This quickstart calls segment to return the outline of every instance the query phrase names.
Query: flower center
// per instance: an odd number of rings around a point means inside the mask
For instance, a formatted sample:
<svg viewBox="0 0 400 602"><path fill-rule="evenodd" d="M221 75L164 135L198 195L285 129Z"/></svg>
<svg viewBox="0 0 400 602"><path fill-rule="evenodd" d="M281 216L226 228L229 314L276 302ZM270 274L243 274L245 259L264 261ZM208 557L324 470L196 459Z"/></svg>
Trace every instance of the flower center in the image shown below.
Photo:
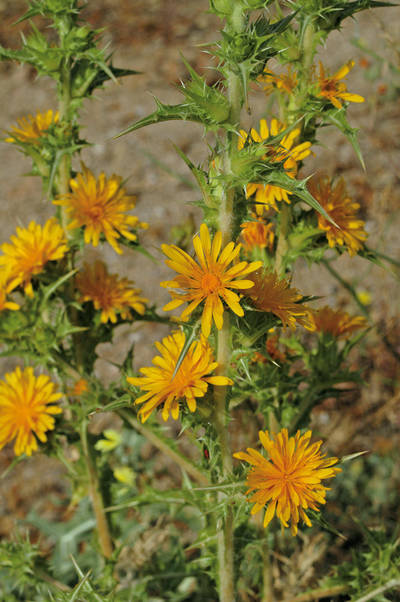
<svg viewBox="0 0 400 602"><path fill-rule="evenodd" d="M104 207L101 205L92 205L87 212L88 217L94 222L98 222L102 220L104 217Z"/></svg>
<svg viewBox="0 0 400 602"><path fill-rule="evenodd" d="M221 285L221 281L219 277L216 275L212 273L207 273L202 277L201 282L201 287L206 294L214 293L215 292L219 289Z"/></svg>
<svg viewBox="0 0 400 602"><path fill-rule="evenodd" d="M322 85L322 89L324 93L334 94L338 92L339 92L338 85L339 82L333 79L328 79L324 81Z"/></svg>

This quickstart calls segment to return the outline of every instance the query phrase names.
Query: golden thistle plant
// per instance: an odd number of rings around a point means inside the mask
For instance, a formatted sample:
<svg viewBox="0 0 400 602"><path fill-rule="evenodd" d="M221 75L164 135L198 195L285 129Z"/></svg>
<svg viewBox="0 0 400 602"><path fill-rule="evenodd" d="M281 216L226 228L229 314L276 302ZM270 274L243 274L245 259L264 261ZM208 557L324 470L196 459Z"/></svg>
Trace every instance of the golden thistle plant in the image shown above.
<svg viewBox="0 0 400 602"><path fill-rule="evenodd" d="M360 375L345 365L348 352L367 330L368 319L326 306L315 309L313 302L320 291L298 290L291 283L299 257L321 264L339 277L332 264L341 253L379 260L366 244L367 232L343 180L332 181L322 170L309 179L300 176L312 152L317 156L320 127L338 127L363 162L355 133L347 119L348 104L365 100L351 86L352 60L331 73L317 58L318 49L342 22L362 10L390 4L371 0L281 0L210 0L209 8L221 21L221 38L209 48L219 83L211 85L186 62L189 78L181 85L182 103L169 106L156 99L156 112L126 128L121 136L157 122L177 120L196 122L208 138L209 158L199 166L177 149L198 184L203 218L188 250L172 244L161 245L171 279L160 283L172 296L164 309L152 307L131 279L110 273L105 262L83 263L84 247L109 245L119 255L127 248L141 250L137 231L148 226L131 213L136 204L119 175L96 173L77 158L88 143L80 137L79 108L104 82L136 73L114 67L109 54L99 46L99 33L81 21L79 0L31 0L23 19L46 18L59 35L57 43L51 42L33 25L20 50L0 49L1 58L32 65L39 75L54 79L59 105L19 119L5 135L5 141L32 159L33 173L42 178L44 193L54 208L54 216L43 224L31 220L0 246L0 338L5 355L17 357L19 365L0 382L0 446L12 444L18 459L37 451L60 458L69 474L77 520L56 531L59 535L49 575L37 549L24 539L6 545L0 552L1 575L19 575L5 587L11 597L17 589L26 599L87 600L273 600L275 587L271 567L271 553L291 558L293 536L313 525L337 534L335 519L323 507L344 461L321 450L322 441L310 430L311 411L325 399L341 395L336 385L360 381ZM94 371L97 344L112 340L115 326L140 320L170 324L171 332L156 344L158 355L135 375L132 370L133 348L119 367L120 379L106 387ZM182 469L181 487L171 490L157 489L156 468L140 454L145 439L158 448L173 471L174 463ZM372 580L358 583L343 570L341 582L315 595L358 594L382 585L379 570ZM124 426L96 435L90 429L92 414L108 411L118 414ZM248 129L243 126L243 109L251 107L253 94L265 93L268 112ZM186 453L164 431L163 421L180 421ZM64 557L60 542L67 532L74 543L74 558ZM14 569L3 570L5 556Z"/></svg>

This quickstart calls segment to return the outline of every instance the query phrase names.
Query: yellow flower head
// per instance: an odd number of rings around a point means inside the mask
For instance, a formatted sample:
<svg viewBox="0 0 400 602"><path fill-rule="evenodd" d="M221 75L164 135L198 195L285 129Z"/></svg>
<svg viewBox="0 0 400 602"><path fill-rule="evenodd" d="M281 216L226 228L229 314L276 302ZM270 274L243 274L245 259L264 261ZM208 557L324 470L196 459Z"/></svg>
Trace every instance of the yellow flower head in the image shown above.
<svg viewBox="0 0 400 602"><path fill-rule="evenodd" d="M323 308L314 311L310 313L310 318L315 327L316 331L320 333L328 333L337 338L345 338L352 335L354 332L367 326L367 320L361 316L357 316L351 317L347 312L340 310L335 310L325 305Z"/></svg>
<svg viewBox="0 0 400 602"><path fill-rule="evenodd" d="M42 226L32 221L27 228L16 227L16 235L11 235L11 243L5 243L0 246L4 254L0 258L0 265L6 266L9 274L15 279L14 284L23 284L25 292L29 297L33 296L33 290L31 281L32 277L42 272L47 262L62 259L68 250L66 238L63 230L55 218L51 218Z"/></svg>
<svg viewBox="0 0 400 602"><path fill-rule="evenodd" d="M44 113L37 112L36 116L30 115L17 120L18 126L12 126L8 137L4 141L11 143L27 143L35 145L39 143L40 137L49 129L51 125L57 123L59 119L59 112L48 111Z"/></svg>
<svg viewBox="0 0 400 602"><path fill-rule="evenodd" d="M336 457L325 458L325 454L320 453L321 441L310 444L312 432L308 431L302 436L298 430L294 437L289 437L287 429L283 429L271 439L268 431L259 431L259 437L261 442L270 459L267 459L255 449L248 448L246 452L237 452L233 456L252 465L247 477L248 493L255 491L248 501L255 502L250 514L255 514L268 504L265 514L263 523L266 528L276 513L283 527L288 527L288 521L291 520L291 530L293 537L297 534L300 517L309 527L312 523L304 510L311 509L319 512L318 505L327 503L325 499L327 488L320 482L324 479L333 477L342 469L332 466L339 461Z"/></svg>
<svg viewBox="0 0 400 602"><path fill-rule="evenodd" d="M29 456L38 448L37 441L46 442L46 431L54 429L55 421L53 415L63 412L60 407L52 404L59 399L62 395L56 392L54 384L47 375L34 376L33 368L27 367L23 371L18 366L15 371L5 375L5 381L0 381L0 449L15 438L14 451L17 456L25 453Z"/></svg>
<svg viewBox="0 0 400 602"><path fill-rule="evenodd" d="M185 399L189 409L193 413L196 409L196 398L205 396L209 384L222 386L233 384L230 378L222 376L209 376L219 364L213 360L213 350L203 336L200 341L193 341L188 350L179 368L173 377L177 363L185 343L185 336L183 332L177 331L171 335L164 338L161 343L156 341L156 346L161 355L153 359L154 366L141 368L140 372L145 376L137 377L128 377L126 381L148 392L136 399L135 404L145 403L139 412L142 422L146 421L155 408L163 404L162 416L165 422L171 413L173 419L179 419L179 400Z"/></svg>
<svg viewBox="0 0 400 602"><path fill-rule="evenodd" d="M250 251L254 248L267 248L272 251L274 240L273 224L271 222L267 224L262 221L262 219L258 219L257 221L252 221L241 224L242 234L245 244L245 248Z"/></svg>
<svg viewBox="0 0 400 602"><path fill-rule="evenodd" d="M310 154L311 142L306 142L293 146L296 138L300 135L300 128L295 128L281 139L278 145L270 147L267 153L263 158L265 161L282 163L286 172L290 177L295 178L298 168L297 164ZM256 210L258 215L262 215L263 210L271 207L278 211L276 201L284 201L290 205L290 201L288 196L292 193L280 187L271 184L253 183L249 183L246 188L246 199L255 194ZM265 119L260 120L260 134L252 127L249 137L245 130L240 130L238 145L240 151L248 141L253 141L259 144L271 136L275 137L281 132L286 129L286 125L277 121L276 119L272 119L270 129Z"/></svg>
<svg viewBox="0 0 400 602"><path fill-rule="evenodd" d="M364 98L360 95L347 92L347 87L344 82L338 81L345 77L354 66L354 61L350 60L344 65L333 75L327 75L321 62L319 62L319 66L318 89L317 96L321 96L325 98L334 105L338 109L342 108L341 100L359 103L364 102Z"/></svg>
<svg viewBox="0 0 400 602"><path fill-rule="evenodd" d="M357 211L360 207L359 203L353 201L348 197L344 181L341 177L336 183L332 185L329 176L321 176L313 179L309 183L309 191L325 210L337 225L337 227L326 219L320 214L318 214L318 227L325 232L330 247L346 245L348 251L351 256L355 255L359 250L363 248L363 244L368 236L364 229L364 221L357 218Z"/></svg>
<svg viewBox="0 0 400 602"><path fill-rule="evenodd" d="M202 224L200 228L200 237L195 235L193 242L198 262L181 249L174 245L162 245L162 250L167 257L166 264L179 274L173 281L160 282L160 286L176 289L181 289L182 292L171 291L173 300L164 307L165 311L174 309L186 302L190 302L189 306L182 312L181 319L186 321L190 314L201 302L205 301L201 322L202 332L205 337L209 336L213 319L218 330L222 328L224 307L221 299L223 299L230 309L239 316L243 316L244 312L239 303L240 297L230 289L244 290L253 286L253 281L246 279L235 280L256 270L263 264L259 261L250 263L243 261L228 268L229 264L235 260L240 251L241 245L230 241L221 252L222 238L221 232L217 232L211 242L209 231L206 225Z"/></svg>
<svg viewBox="0 0 400 602"><path fill-rule="evenodd" d="M0 271L0 312L6 310L18 310L20 306L16 303L7 299L9 294L18 284L18 280L12 277L9 272L8 268L2 268Z"/></svg>
<svg viewBox="0 0 400 602"><path fill-rule="evenodd" d="M69 229L84 227L84 240L86 244L98 245L101 235L104 235L109 243L118 254L123 253L116 241L122 236L132 241L137 239L137 235L130 230L134 228L147 228L147 224L139 221L138 217L126 214L135 207L135 197L128 195L122 185L122 177L114 175L107 179L103 172L97 180L91 171L82 164L83 172L78 174L75 179L70 179L70 187L72 192L59 197L53 204L65 206L68 214L72 221L68 224Z"/></svg>
<svg viewBox="0 0 400 602"><path fill-rule="evenodd" d="M302 325L308 329L313 330L313 326L310 322L309 318L310 308L298 302L302 299L302 295L296 288L291 288L289 282L284 279L280 280L275 272L271 272L267 270L259 270L250 277L254 283L254 287L249 291L248 295L257 309L266 312L270 312L280 318L284 327L288 326L294 330L296 326L296 322Z"/></svg>
<svg viewBox="0 0 400 602"><path fill-rule="evenodd" d="M121 318L125 320L132 319L130 308L134 309L138 314L143 315L145 311L145 305L147 299L140 297L140 290L132 287L132 282L125 278L120 278L115 274L109 274L104 263L100 261L96 261L92 267L85 263L83 271L77 274L75 281L77 288L81 294L81 302L92 301L96 310L101 310L101 322L104 323L110 321L114 324L117 320L117 314L120 314Z"/></svg>
<svg viewBox="0 0 400 602"><path fill-rule="evenodd" d="M278 74L272 72L269 68L265 68L264 73L257 79L264 84L263 88L266 93L269 94L275 89L286 92L290 96L298 83L297 72L293 69L292 65L288 65L285 72Z"/></svg>

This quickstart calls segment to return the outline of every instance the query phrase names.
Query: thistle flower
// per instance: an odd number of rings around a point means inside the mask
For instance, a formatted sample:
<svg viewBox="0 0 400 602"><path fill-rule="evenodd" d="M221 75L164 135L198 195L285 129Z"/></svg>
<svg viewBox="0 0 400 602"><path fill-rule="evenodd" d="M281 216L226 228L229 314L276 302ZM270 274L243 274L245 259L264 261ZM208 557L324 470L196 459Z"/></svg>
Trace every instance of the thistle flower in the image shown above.
<svg viewBox="0 0 400 602"><path fill-rule="evenodd" d="M306 306L298 302L303 298L301 294L296 288L291 288L289 282L284 279L279 279L276 273L265 270L259 270L249 277L254 282L254 286L249 292L247 296L252 300L255 307L260 310L266 312L270 312L277 316L281 320L284 327L288 326L294 331L297 322L312 331L314 327L309 318L310 309Z"/></svg>
<svg viewBox="0 0 400 602"><path fill-rule="evenodd" d="M9 294L18 284L18 280L10 276L8 269L0 269L0 312L6 310L18 310L20 306L16 303L7 299Z"/></svg>
<svg viewBox="0 0 400 602"><path fill-rule="evenodd" d="M367 234L364 229L364 221L357 218L357 211L360 207L359 203L353 201L348 197L344 181L341 177L333 186L328 176L322 176L312 179L309 183L309 191L326 211L337 225L331 223L320 214L318 214L318 227L325 232L330 247L346 245L348 251L351 256L355 255L359 250L363 248L363 243L367 238Z"/></svg>
<svg viewBox="0 0 400 602"><path fill-rule="evenodd" d="M33 368L27 367L23 371L18 366L15 371L5 375L5 381L0 381L0 449L15 438L14 452L18 456L24 453L29 456L38 448L37 439L44 443L47 439L45 432L54 429L55 421L53 415L61 413L61 407L52 404L59 399L62 395L56 392L54 384L47 375L34 376Z"/></svg>
<svg viewBox="0 0 400 602"><path fill-rule="evenodd" d="M338 81L345 77L354 66L354 61L350 60L344 65L333 75L327 75L322 63L319 61L319 75L317 84L319 89L317 95L327 99L330 102L338 109L342 108L341 100L359 103L364 102L364 98L360 95L347 92L347 87L344 82Z"/></svg>
<svg viewBox="0 0 400 602"><path fill-rule="evenodd" d="M171 413L173 419L177 420L179 416L179 401L185 399L190 412L194 412L196 408L196 398L205 396L209 384L220 386L233 384L231 380L224 376L209 376L219 364L213 360L213 351L205 338L201 337L200 341L193 341L177 371L174 375L179 357L185 344L185 336L183 332L178 331L163 339L161 343L157 341L156 346L161 355L154 358L152 362L155 366L142 368L139 371L145 376L137 377L128 377L126 381L148 392L135 400L135 404L145 403L139 412L142 422L146 421L153 411L159 406L163 404L162 417L165 422Z"/></svg>
<svg viewBox="0 0 400 602"><path fill-rule="evenodd" d="M11 235L11 243L5 243L0 246L4 254L0 258L0 265L4 265L13 279L15 285L22 283L26 294L31 297L33 296L33 290L31 281L32 277L42 272L46 263L62 259L68 250L66 238L63 230L54 217L47 221L43 227L33 221L29 224L28 228L16 227L16 235Z"/></svg>
<svg viewBox="0 0 400 602"><path fill-rule="evenodd" d="M300 135L300 128L295 128L281 139L278 145L270 147L263 159L273 163L276 162L282 163L287 175L294 179L298 169L297 163L301 161L310 154L311 142L306 142L293 146L296 138ZM246 199L255 194L256 211L258 215L262 215L264 209L273 208L278 211L276 201L284 201L290 205L289 196L291 192L280 187L271 184L255 183L249 183L246 188ZM260 134L253 127L250 132L250 141L260 143L266 140L271 136L275 137L281 132L286 129L286 125L277 121L276 119L272 119L270 129L265 119L260 120ZM248 140L249 136L244 130L240 130L238 145L240 151Z"/></svg>
<svg viewBox="0 0 400 602"><path fill-rule="evenodd" d="M35 145L39 144L39 139L50 127L52 125L58 122L59 118L59 112L48 111L44 113L37 112L36 117L30 114L26 117L17 120L18 126L12 126L10 132L8 132L9 136L5 141L11 143L29 143Z"/></svg>
<svg viewBox="0 0 400 602"><path fill-rule="evenodd" d="M216 233L212 242L206 225L202 224L200 228L200 237L194 236L193 243L197 257L197 262L185 252L174 245L162 245L162 250L167 257L166 264L180 274L174 280L161 282L160 286L176 289L181 289L182 292L169 291L173 299L164 308L165 312L181 306L185 302L190 302L189 306L182 312L181 319L185 321L198 305L205 301L201 322L202 332L206 339L210 333L213 319L218 330L222 328L224 308L221 297L231 310L239 316L243 316L244 312L239 303L240 297L230 289L244 290L251 287L255 284L249 279L237 279L257 270L263 263L259 261L250 263L245 261L239 262L228 269L228 265L235 260L240 251L241 245L230 241L221 252L222 238L221 232Z"/></svg>
<svg viewBox="0 0 400 602"><path fill-rule="evenodd" d="M300 517L307 526L311 526L311 522L305 511L309 509L319 511L318 505L326 503L325 496L328 488L320 483L324 479L333 477L342 469L332 466L338 462L336 457L327 458L319 452L322 441L310 444L312 432L308 431L302 436L298 430L294 437L289 437L287 429L283 428L281 432L271 438L268 431L259 431L259 438L270 459L267 459L255 449L248 448L246 452L237 452L233 456L252 465L247 477L248 493L255 491L248 501L255 502L250 514L255 514L268 504L264 517L263 524L266 528L276 513L283 527L289 527L288 521L291 520L291 530L293 537L297 534Z"/></svg>
<svg viewBox="0 0 400 602"><path fill-rule="evenodd" d="M245 244L245 248L250 251L255 248L267 248L272 251L274 240L273 224L271 222L267 224L265 223L260 218L256 221L251 221L241 224L242 234Z"/></svg>
<svg viewBox="0 0 400 602"><path fill-rule="evenodd" d="M354 332L367 326L367 320L361 316L350 316L347 312L340 310L335 310L325 305L322 309L312 311L309 317L314 326L316 331L320 333L328 333L337 338L345 338L352 335Z"/></svg>
<svg viewBox="0 0 400 602"><path fill-rule="evenodd" d="M117 320L117 313L125 320L132 319L130 308L134 309L138 314L143 315L145 311L145 305L147 299L140 297L140 290L132 287L132 282L125 278L120 278L115 274L109 274L104 263L100 261L96 261L94 265L90 266L85 263L83 271L77 274L75 281L77 288L81 294L81 302L92 301L96 310L101 310L101 322L104 323L110 321L114 324Z"/></svg>
<svg viewBox="0 0 400 602"><path fill-rule="evenodd" d="M298 83L297 72L293 69L292 65L288 65L285 72L279 74L273 73L270 69L266 67L264 73L257 79L264 85L263 88L266 93L269 94L275 89L286 92L289 96L292 94Z"/></svg>
<svg viewBox="0 0 400 602"><path fill-rule="evenodd" d="M135 197L128 195L122 185L122 180L120 176L112 175L108 180L103 172L97 180L91 171L82 164L83 172L78 174L75 179L70 179L70 187L72 192L61 196L53 202L57 205L65 206L68 216L73 220L68 224L69 229L84 227L84 240L86 244L98 245L101 235L104 235L108 242L118 254L123 253L116 241L122 236L134 242L138 237L130 230L134 228L148 228L147 224L139 221L138 217L126 214L135 207Z"/></svg>

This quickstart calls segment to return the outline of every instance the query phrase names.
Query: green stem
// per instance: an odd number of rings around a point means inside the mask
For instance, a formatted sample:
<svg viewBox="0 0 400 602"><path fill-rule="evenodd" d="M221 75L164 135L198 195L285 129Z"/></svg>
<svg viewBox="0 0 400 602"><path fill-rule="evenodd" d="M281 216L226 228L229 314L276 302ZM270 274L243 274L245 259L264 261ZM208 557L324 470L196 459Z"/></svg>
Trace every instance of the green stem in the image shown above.
<svg viewBox="0 0 400 602"><path fill-rule="evenodd" d="M264 532L263 531L262 536L264 539L262 546L263 560L263 568L262 572L263 580L263 591L262 595L261 602L272 602L274 599L271 570L271 551Z"/></svg>
<svg viewBox="0 0 400 602"><path fill-rule="evenodd" d="M119 415L137 431L146 438L158 449L164 454L168 456L184 471L200 484L206 486L210 485L210 482L206 475L180 453L174 450L158 435L148 427L147 427L140 422L132 415L127 411L123 410L119 410Z"/></svg>
<svg viewBox="0 0 400 602"><path fill-rule="evenodd" d="M217 525L218 564L219 568L219 593L221 602L230 602L234 600L234 531L232 506L228 503L225 513L223 526ZM226 480L232 472L232 456L229 444L226 405L227 386L219 386L214 389L215 408L214 423L218 437L220 449L222 468L222 480ZM223 327L218 334L218 349L217 356L218 366L216 370L216 374L226 374L230 359L230 337L229 318L225 315ZM218 491L218 503L226 503L226 493Z"/></svg>
<svg viewBox="0 0 400 602"><path fill-rule="evenodd" d="M351 284L342 278L338 272L331 266L329 261L322 259L321 263L322 263L329 273L349 292L352 297L365 317L369 318L369 312L365 305L361 302L356 292Z"/></svg>
<svg viewBox="0 0 400 602"><path fill-rule="evenodd" d="M234 520L232 504L228 503L226 507L222 525L217 525L218 566L219 584L219 596L220 602L231 602L235 599L234 574ZM232 453L229 445L227 403L227 386L220 386L214 388L215 402L214 422L218 437L221 456L222 480L226 481L232 472ZM229 71L227 75L227 94L230 104L230 117L231 123L238 127L240 123L241 111L244 99L242 82L239 74L235 71ZM232 237L232 222L236 192L234 188L227 188L222 196L219 212L219 225L222 235L223 245L229 244ZM230 343L230 327L228 315L224 314L224 326L218 331L217 344L217 374L222 375L226 374L229 366L231 354ZM245 16L243 8L239 3L235 3L226 27L231 34L239 34L245 29ZM231 173L231 158L237 144L237 133L228 133L226 140L226 149L223 160L223 169L225 174ZM218 503L226 503L226 494L221 491L218 494Z"/></svg>
<svg viewBox="0 0 400 602"><path fill-rule="evenodd" d="M291 214L289 206L283 202L280 211L280 216L279 235L275 260L275 270L278 276L281 278L285 275L286 268L285 261L285 257L289 249L288 238L291 218Z"/></svg>
<svg viewBox="0 0 400 602"><path fill-rule="evenodd" d="M59 96L59 106L60 122L63 126L65 130L69 130L72 126L70 113L71 93L71 83L70 68L69 64L65 64L61 72L61 78ZM71 175L71 158L69 154L63 154L60 160L60 164L56 181L56 190L59 195L66 195L69 191L69 183ZM67 217L64 207L61 208L61 222L66 233Z"/></svg>
<svg viewBox="0 0 400 602"><path fill-rule="evenodd" d="M340 585L329 588L323 588L319 589L297 596L293 598L286 599L285 602L310 602L324 598L331 598L335 596L348 592L350 588L346 585Z"/></svg>
<svg viewBox="0 0 400 602"><path fill-rule="evenodd" d="M85 419L81 426L81 440L83 453L87 467L89 483L90 494L95 515L100 546L102 553L105 558L110 558L113 550L112 541L106 516L103 501L97 470L88 444L87 431L87 422Z"/></svg>

